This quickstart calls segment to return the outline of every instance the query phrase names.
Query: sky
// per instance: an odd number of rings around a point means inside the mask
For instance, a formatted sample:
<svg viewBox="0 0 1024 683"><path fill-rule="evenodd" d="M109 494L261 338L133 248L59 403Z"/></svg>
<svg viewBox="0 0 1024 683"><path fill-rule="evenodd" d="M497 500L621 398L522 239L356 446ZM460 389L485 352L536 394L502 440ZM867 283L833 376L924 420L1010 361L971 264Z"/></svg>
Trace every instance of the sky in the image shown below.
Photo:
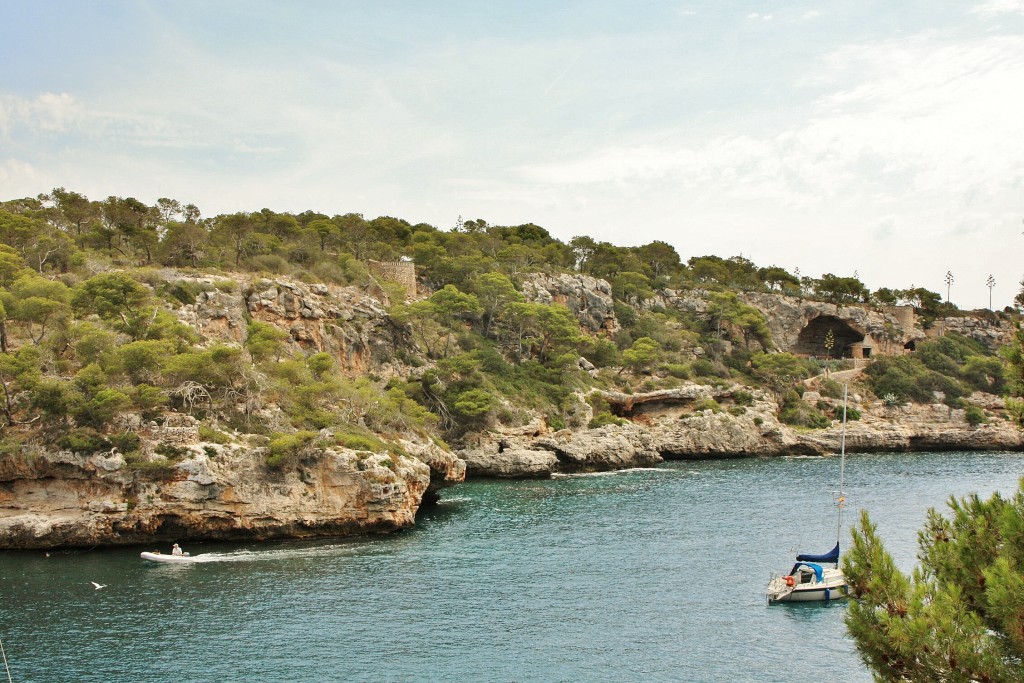
<svg viewBox="0 0 1024 683"><path fill-rule="evenodd" d="M824 0L809 2L610 0L376 0L219 0L3 0L4 40L0 42L0 200L34 196L60 186L95 199L132 196L150 205L162 196L197 205L205 216L263 209L393 216L450 230L461 217L503 226L534 222L565 242L580 234L625 247L667 241L684 260L698 255L743 256L760 266L777 265L805 276L858 276L869 288L927 287L965 309L1009 305L1024 275L1024 0Z"/></svg>

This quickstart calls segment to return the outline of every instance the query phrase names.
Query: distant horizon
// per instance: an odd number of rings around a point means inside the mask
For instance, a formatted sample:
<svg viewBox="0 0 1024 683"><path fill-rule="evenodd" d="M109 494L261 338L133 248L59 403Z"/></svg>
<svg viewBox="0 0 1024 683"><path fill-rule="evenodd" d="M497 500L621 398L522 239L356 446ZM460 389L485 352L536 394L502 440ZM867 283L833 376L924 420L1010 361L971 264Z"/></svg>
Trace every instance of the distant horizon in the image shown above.
<svg viewBox="0 0 1024 683"><path fill-rule="evenodd" d="M18 199L64 187L96 199L133 196L149 205L162 196L197 205L206 216L270 208L276 212L388 215L449 230L460 216L500 225L536 223L565 243L578 234L625 247L667 241L682 256L743 256L760 265L859 277L870 289L922 287L946 295L945 273L955 275L950 300L964 310L988 309L990 275L994 310L1011 305L1024 275L1024 0L967 0L955 3L803 1L791 4L656 0L634 7L606 0L482 5L464 0L373 4L313 0L297 5L256 0L235 4L117 0L102 4L39 0L6 7L7 38L0 47L0 195Z"/></svg>

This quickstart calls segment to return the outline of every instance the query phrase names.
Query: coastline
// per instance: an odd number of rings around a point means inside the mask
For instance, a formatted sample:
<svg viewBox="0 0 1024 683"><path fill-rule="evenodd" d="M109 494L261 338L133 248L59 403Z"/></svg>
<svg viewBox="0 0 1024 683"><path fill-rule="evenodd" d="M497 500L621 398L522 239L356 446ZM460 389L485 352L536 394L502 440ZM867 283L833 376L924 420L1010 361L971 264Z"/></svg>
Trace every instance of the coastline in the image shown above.
<svg viewBox="0 0 1024 683"><path fill-rule="evenodd" d="M683 390L633 395L631 419L591 429L551 431L541 416L524 426L472 433L451 453L432 443L403 442L406 454L370 453L337 448L313 452L285 471L267 470L264 450L243 438L228 446L202 443L197 434L181 443L188 455L159 477L133 467L117 452L83 457L66 451L25 453L0 460L0 548L18 550L130 545L155 542L212 540L233 541L335 537L392 532L413 526L419 509L437 499L439 489L470 478L549 478L553 475L650 467L667 460L746 458L803 455L823 456L838 452L841 424L837 421L825 429L798 429L778 422L775 402L765 392L754 392L754 401L745 408L690 410L712 394L722 406L730 407L730 396L742 389L692 385ZM1024 432L1001 413L1002 400L990 395L974 395L971 402L982 403L994 415L987 424L969 425L963 411L940 404L891 407L855 399L861 418L847 424L847 453L930 451L1024 451ZM805 400L822 400L814 391Z"/></svg>

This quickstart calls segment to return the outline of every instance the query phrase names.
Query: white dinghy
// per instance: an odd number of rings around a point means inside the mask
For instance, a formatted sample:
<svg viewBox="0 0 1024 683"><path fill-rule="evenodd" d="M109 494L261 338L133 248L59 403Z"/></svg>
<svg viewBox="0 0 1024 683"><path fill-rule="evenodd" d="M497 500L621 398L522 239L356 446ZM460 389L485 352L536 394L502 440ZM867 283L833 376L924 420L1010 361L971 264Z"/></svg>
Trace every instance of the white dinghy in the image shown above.
<svg viewBox="0 0 1024 683"><path fill-rule="evenodd" d="M191 556L186 553L182 555L163 554L158 551L152 552L144 552L140 553L141 558L150 561L162 563L179 563L184 564L197 562L197 558Z"/></svg>
<svg viewBox="0 0 1024 683"><path fill-rule="evenodd" d="M197 562L197 557L190 556L188 552L181 552L178 544L174 544L173 551L169 554L164 554L159 551L154 551L150 552L146 551L140 553L140 557L146 560L160 563L181 564L187 564Z"/></svg>

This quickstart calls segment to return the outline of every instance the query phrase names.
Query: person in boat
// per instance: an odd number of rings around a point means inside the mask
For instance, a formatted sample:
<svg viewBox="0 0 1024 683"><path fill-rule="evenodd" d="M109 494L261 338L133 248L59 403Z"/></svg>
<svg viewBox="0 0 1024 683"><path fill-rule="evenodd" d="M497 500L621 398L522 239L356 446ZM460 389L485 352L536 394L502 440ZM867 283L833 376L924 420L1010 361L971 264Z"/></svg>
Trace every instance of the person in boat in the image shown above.
<svg viewBox="0 0 1024 683"><path fill-rule="evenodd" d="M182 550L178 543L173 543L171 554L175 556L182 556L183 554Z"/></svg>

